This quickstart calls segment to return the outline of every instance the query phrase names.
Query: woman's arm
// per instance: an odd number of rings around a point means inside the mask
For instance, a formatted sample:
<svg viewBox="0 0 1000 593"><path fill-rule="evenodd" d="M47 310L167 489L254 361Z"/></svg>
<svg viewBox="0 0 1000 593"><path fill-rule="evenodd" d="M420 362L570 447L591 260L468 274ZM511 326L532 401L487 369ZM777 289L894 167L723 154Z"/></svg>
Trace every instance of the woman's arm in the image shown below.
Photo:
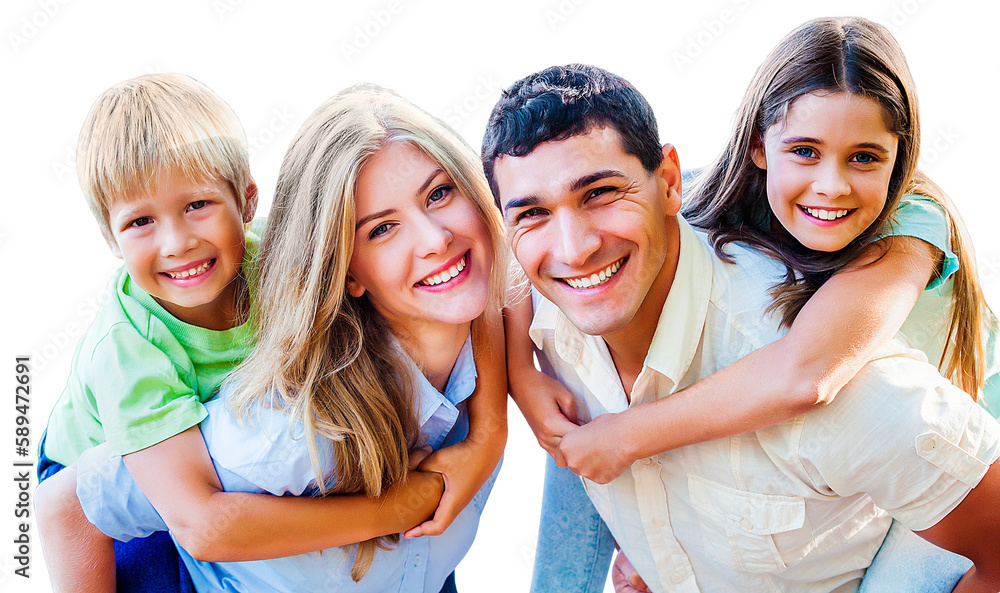
<svg viewBox="0 0 1000 593"><path fill-rule="evenodd" d="M507 387L504 345L504 330L499 314L487 311L473 323L472 332L474 357L478 376L475 389L468 399L469 433L464 441L438 450L427 457L419 466L422 471L436 472L444 476L445 491L432 519L408 531L404 536L409 538L427 535L440 535L469 503L490 477L503 455L507 437Z"/></svg>
<svg viewBox="0 0 1000 593"><path fill-rule="evenodd" d="M565 467L566 463L558 449L562 437L577 426L575 403L572 395L562 384L541 372L534 366L533 355L534 348L528 333L532 318L532 303L528 297L504 310L504 323L506 332L507 372L510 394L535 435L539 445L551 455L559 467Z"/></svg>
<svg viewBox="0 0 1000 593"><path fill-rule="evenodd" d="M282 557L355 543L408 529L429 517L438 505L444 486L441 475L412 470L404 483L376 498L359 495L335 495L323 497L299 497L223 491L199 429L194 427L151 447L124 456L125 464L135 480L183 548L196 559L207 561L245 561Z"/></svg>
<svg viewBox="0 0 1000 593"><path fill-rule="evenodd" d="M632 408L621 413L603 415L564 436L558 447L571 470L596 482L605 484L621 474L636 460L688 445L757 430L796 417L833 400L837 393L871 357L873 353L899 330L936 268L942 253L928 243L908 236L893 236L886 246L878 242L824 284L803 307L786 336L750 354L692 386L650 404Z"/></svg>

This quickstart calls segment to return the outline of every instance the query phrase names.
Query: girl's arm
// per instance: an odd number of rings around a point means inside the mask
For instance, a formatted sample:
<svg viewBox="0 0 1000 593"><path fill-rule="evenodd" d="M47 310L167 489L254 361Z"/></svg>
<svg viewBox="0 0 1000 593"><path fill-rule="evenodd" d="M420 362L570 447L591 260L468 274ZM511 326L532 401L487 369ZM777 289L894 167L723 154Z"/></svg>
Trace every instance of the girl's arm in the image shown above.
<svg viewBox="0 0 1000 593"><path fill-rule="evenodd" d="M575 403L572 395L562 384L541 372L535 367L533 359L534 346L528 335L533 311L531 299L526 298L504 310L504 318L507 340L507 370L510 393L536 437L540 446L551 455L559 467L567 467L558 447L563 435L577 427Z"/></svg>
<svg viewBox="0 0 1000 593"><path fill-rule="evenodd" d="M439 473L444 476L445 491L432 519L404 533L407 538L429 535L440 535L469 503L490 477L503 455L507 437L507 383L504 350L504 330L498 313L486 312L473 323L472 333L474 358L478 375L475 389L468 399L469 433L464 441L438 450L427 457L419 466L420 470Z"/></svg>
<svg viewBox="0 0 1000 593"><path fill-rule="evenodd" d="M898 331L940 262L941 252L922 240L905 236L895 236L869 247L858 259L828 280L807 302L784 337L744 357L707 378L668 397L615 414L602 415L586 425L567 433L558 446L571 470L598 483L609 483L637 460L690 444L737 435L779 423L829 403L878 349Z"/></svg>
<svg viewBox="0 0 1000 593"><path fill-rule="evenodd" d="M124 462L135 480L183 548L196 559L206 561L245 561L283 557L361 542L372 538L404 531L429 517L437 506L443 491L441 475L412 470L404 483L376 498L351 494L316 497L275 496L267 494L230 492L223 491L199 429L193 427L152 447L124 456Z"/></svg>

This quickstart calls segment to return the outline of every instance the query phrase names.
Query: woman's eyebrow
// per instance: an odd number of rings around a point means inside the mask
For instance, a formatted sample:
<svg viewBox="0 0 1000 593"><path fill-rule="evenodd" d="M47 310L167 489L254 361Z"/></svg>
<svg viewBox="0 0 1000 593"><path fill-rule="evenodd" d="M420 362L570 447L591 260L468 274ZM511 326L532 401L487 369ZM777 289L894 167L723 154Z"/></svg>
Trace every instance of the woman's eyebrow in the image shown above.
<svg viewBox="0 0 1000 593"><path fill-rule="evenodd" d="M442 167L438 167L438 168L434 170L421 186L418 189L416 193L418 194L422 194L437 176L444 171Z"/></svg>
<svg viewBox="0 0 1000 593"><path fill-rule="evenodd" d="M373 220L395 213L397 209L387 209L367 215L357 221L355 228L355 232L365 224Z"/></svg>

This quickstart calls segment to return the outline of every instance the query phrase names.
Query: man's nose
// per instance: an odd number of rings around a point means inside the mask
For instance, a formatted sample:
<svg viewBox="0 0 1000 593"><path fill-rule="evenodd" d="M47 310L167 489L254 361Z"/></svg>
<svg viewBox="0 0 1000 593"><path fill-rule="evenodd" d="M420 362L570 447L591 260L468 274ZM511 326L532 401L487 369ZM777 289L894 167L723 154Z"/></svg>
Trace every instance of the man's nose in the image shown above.
<svg viewBox="0 0 1000 593"><path fill-rule="evenodd" d="M586 214L578 212L557 214L558 222L556 226L559 235L556 239L557 248L554 254L559 262L570 267L579 267L584 265L590 257L600 248L601 242L599 234Z"/></svg>

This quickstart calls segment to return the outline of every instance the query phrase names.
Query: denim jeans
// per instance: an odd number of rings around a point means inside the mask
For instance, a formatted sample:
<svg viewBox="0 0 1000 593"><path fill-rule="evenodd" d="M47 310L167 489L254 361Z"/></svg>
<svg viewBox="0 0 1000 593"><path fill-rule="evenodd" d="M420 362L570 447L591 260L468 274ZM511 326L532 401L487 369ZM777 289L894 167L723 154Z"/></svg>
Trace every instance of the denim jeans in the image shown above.
<svg viewBox="0 0 1000 593"><path fill-rule="evenodd" d="M893 520L892 526L863 581L859 593L949 593L972 564L968 559L941 549L924 540Z"/></svg>
<svg viewBox="0 0 1000 593"><path fill-rule="evenodd" d="M593 506L579 477L568 470L556 467L551 457L547 457L541 518L531 589L531 593L599 593L603 592L614 549L614 543L611 533Z"/></svg>

